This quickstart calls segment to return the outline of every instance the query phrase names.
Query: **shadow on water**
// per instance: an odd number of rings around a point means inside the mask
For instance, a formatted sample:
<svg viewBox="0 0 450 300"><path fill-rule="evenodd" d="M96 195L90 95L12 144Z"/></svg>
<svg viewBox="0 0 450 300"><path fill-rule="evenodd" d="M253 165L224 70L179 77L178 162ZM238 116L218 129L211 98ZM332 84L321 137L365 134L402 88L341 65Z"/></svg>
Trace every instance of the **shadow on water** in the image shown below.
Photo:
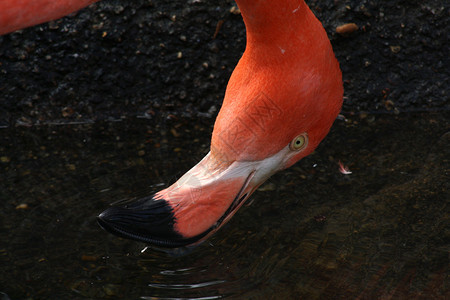
<svg viewBox="0 0 450 300"><path fill-rule="evenodd" d="M1 231L0 260L2 297L39 299L46 298L212 299L235 297L258 299L276 298L333 299L415 298L444 299L449 292L449 157L450 141L449 114L445 113L403 114L396 116L354 116L345 121L337 121L330 134L315 153L288 170L274 176L253 195L251 202L214 236L187 255L175 257L147 248L143 244L114 237L101 230L94 217L112 202L146 195L167 186L197 162L208 150L212 120L166 120L158 123L151 120L133 119L103 123L1 128L0 145ZM338 160L348 166L353 174L343 175L338 170Z"/></svg>

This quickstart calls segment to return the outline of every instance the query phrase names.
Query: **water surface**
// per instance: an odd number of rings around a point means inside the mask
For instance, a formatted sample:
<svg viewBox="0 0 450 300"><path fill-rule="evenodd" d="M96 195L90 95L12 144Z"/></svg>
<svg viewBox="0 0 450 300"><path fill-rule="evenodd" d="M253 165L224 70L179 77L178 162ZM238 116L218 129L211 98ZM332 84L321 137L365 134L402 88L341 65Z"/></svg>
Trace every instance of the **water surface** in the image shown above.
<svg viewBox="0 0 450 300"><path fill-rule="evenodd" d="M416 114L347 116L346 120L337 120L329 135L314 154L287 170L272 177L230 221L210 239L188 254L177 258L151 249L144 250L145 244L118 238L105 232L96 224L95 217L112 202L147 195L172 183L207 153L213 119L180 119L162 120L130 119L80 124L49 124L37 126L12 126L0 129L0 262L1 276L0 291L14 299L67 299L80 298L111 299L116 298L139 299L217 299L221 298L266 299L442 299L449 296L449 169L450 129L448 112ZM345 176L337 170L339 160L348 166L353 173Z"/></svg>

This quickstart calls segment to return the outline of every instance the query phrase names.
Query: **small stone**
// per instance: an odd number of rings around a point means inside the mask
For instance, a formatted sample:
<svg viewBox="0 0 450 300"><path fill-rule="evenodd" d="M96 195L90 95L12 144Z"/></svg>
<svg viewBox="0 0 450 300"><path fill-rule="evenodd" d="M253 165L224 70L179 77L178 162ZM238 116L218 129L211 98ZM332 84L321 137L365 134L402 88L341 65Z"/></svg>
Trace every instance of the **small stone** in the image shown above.
<svg viewBox="0 0 450 300"><path fill-rule="evenodd" d="M119 14L124 11L124 7L120 5L116 6L115 7L114 12L117 14Z"/></svg>
<svg viewBox="0 0 450 300"><path fill-rule="evenodd" d="M393 109L395 105L393 101L391 100L386 100L384 103L386 109L389 111Z"/></svg>
<svg viewBox="0 0 450 300"><path fill-rule="evenodd" d="M87 261L92 262L97 261L98 258L96 256L88 255L82 255L81 258L82 261Z"/></svg>
<svg viewBox="0 0 450 300"><path fill-rule="evenodd" d="M9 163L11 159L9 158L11 157L3 156L1 158L0 156L0 161L3 163Z"/></svg>
<svg viewBox="0 0 450 300"><path fill-rule="evenodd" d="M20 203L22 204L17 205L15 209L18 210L24 210L29 208L28 204L24 203Z"/></svg>
<svg viewBox="0 0 450 300"><path fill-rule="evenodd" d="M397 53L401 50L401 46L390 46L390 48L391 52L396 54Z"/></svg>
<svg viewBox="0 0 450 300"><path fill-rule="evenodd" d="M69 117L73 115L74 113L74 112L73 108L69 107L64 107L62 110L62 116L65 117Z"/></svg>
<svg viewBox="0 0 450 300"><path fill-rule="evenodd" d="M173 136L175 137L179 137L180 135L173 127L170 131Z"/></svg>
<svg viewBox="0 0 450 300"><path fill-rule="evenodd" d="M361 118L359 119L363 119L367 118L368 114L367 112L361 111L359 117Z"/></svg>
<svg viewBox="0 0 450 300"><path fill-rule="evenodd" d="M337 33L343 36L347 36L354 32L358 30L360 28L354 23L348 23L337 27L336 30Z"/></svg>
<svg viewBox="0 0 450 300"><path fill-rule="evenodd" d="M232 6L229 11L232 15L233 14L237 15L241 14L241 13L240 9L236 6Z"/></svg>
<svg viewBox="0 0 450 300"><path fill-rule="evenodd" d="M54 30L59 28L59 27L56 21L50 21L48 24L49 29Z"/></svg>
<svg viewBox="0 0 450 300"><path fill-rule="evenodd" d="M145 151L143 150L139 150L138 152L138 156L144 156L145 155Z"/></svg>

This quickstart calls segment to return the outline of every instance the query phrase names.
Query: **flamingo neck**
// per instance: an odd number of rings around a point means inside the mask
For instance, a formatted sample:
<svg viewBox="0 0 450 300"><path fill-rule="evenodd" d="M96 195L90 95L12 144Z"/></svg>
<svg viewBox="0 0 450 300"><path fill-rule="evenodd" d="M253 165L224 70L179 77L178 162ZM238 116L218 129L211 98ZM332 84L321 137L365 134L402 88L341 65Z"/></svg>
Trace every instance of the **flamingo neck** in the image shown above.
<svg viewBox="0 0 450 300"><path fill-rule="evenodd" d="M24 0L0 0L0 35L6 34L20 29L60 18L85 7L99 0L42 0L38 1Z"/></svg>
<svg viewBox="0 0 450 300"><path fill-rule="evenodd" d="M299 36L305 34L301 31L305 31L309 28L305 23L309 18L310 10L303 0L282 0L278 1L256 0L236 0L241 12L247 31L247 46L251 46L255 44L273 44L279 41L292 39L293 35Z"/></svg>
<svg viewBox="0 0 450 300"><path fill-rule="evenodd" d="M215 123L212 137L211 152L212 156L225 161L261 160L277 153L297 135L304 132L308 133L309 139L308 148L302 151L302 155L310 154L327 133L338 113L342 104L342 76L336 59L324 28L303 0L236 0L239 7L246 26L247 36L246 50L235 69L229 81L222 106Z"/></svg>

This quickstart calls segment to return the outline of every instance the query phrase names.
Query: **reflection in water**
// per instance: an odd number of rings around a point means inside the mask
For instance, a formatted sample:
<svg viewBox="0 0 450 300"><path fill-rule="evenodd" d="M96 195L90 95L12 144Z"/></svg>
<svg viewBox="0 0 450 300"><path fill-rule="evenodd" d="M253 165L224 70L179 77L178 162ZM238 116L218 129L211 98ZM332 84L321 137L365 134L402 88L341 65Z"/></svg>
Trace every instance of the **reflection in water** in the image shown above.
<svg viewBox="0 0 450 300"><path fill-rule="evenodd" d="M417 297L443 299L448 292L449 162L450 137L447 113L356 118L345 121L337 121L331 133L313 155L270 179L252 198L251 204L242 208L233 219L210 239L187 254L175 256L145 248L144 244L117 238L100 230L94 217L110 203L147 195L170 184L203 157L208 150L212 119L192 127L192 120L155 122L141 119L96 124L6 128L0 130L0 198L0 267L3 271L0 290L13 299L26 297L67 299L76 297L150 299L216 299L237 296L254 299L281 298L335 299L410 298ZM339 160L353 173L346 175L339 172Z"/></svg>

